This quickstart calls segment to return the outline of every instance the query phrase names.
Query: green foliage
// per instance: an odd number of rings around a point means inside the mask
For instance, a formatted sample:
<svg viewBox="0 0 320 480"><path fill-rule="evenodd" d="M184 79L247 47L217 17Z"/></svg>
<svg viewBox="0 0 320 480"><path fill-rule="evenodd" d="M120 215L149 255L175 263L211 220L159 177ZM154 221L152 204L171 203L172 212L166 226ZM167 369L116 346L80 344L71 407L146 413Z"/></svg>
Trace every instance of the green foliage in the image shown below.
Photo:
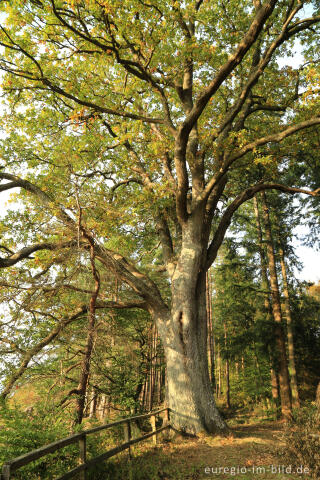
<svg viewBox="0 0 320 480"><path fill-rule="evenodd" d="M319 354L320 344L319 326L320 322L320 303L318 299L309 294L307 285L301 284L291 296L292 300L291 304L294 327L294 336L298 381L300 388L302 399L310 401L314 400L314 390L319 380L320 362Z"/></svg>
<svg viewBox="0 0 320 480"><path fill-rule="evenodd" d="M17 405L10 406L2 405L0 409L0 465L12 459L77 432L82 430L83 426L77 428L71 432L70 427L70 422L65 412L59 414L55 407L51 408L38 404L37 406L24 410ZM32 480L51 480L77 466L79 455L79 445L75 443L43 457L17 470L14 477L18 480L24 480L28 478ZM119 438L123 439L123 435L119 436L119 432L108 431L107 434L100 435L96 434L89 436L87 442L87 458L93 458L112 447ZM104 469L103 464L90 468L88 479L95 479Z"/></svg>
<svg viewBox="0 0 320 480"><path fill-rule="evenodd" d="M285 446L282 452L283 460L295 467L302 465L309 468L308 478L316 480L319 479L320 473L320 410L314 405L309 405L299 410L295 411L293 421L286 428L283 438Z"/></svg>
<svg viewBox="0 0 320 480"><path fill-rule="evenodd" d="M29 410L29 413L16 406L11 407L2 405L0 412L0 421L1 425L0 434L0 462L1 464L8 460L12 459L35 449L69 435L68 427L62 417L57 416L55 412L48 410L43 407L39 407ZM36 479L40 478L46 480L52 479L58 473L62 474L69 468L75 466L78 453L77 450L77 445L71 445L58 452L39 459L20 469L15 473L15 478L23 480L24 478Z"/></svg>

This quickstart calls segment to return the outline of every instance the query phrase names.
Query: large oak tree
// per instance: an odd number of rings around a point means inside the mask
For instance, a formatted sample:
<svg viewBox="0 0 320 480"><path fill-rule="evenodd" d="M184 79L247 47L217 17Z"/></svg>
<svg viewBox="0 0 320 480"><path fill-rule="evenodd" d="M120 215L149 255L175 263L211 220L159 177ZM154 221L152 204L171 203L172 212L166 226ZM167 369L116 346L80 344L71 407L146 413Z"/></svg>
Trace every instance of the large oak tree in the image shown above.
<svg viewBox="0 0 320 480"><path fill-rule="evenodd" d="M6 254L0 260L0 267L9 267L37 252L76 247L91 252L100 268L109 270L127 287L126 294L137 307L147 310L156 322L164 347L167 365L167 398L175 427L190 432L225 432L227 428L214 403L207 366L206 272L215 260L233 216L240 206L260 191L271 189L316 196L319 191L279 183L280 173L289 168L294 156L286 157L288 146L296 145L306 129L317 131L320 125L316 48L320 15L315 2L301 0L215 0L164 1L160 0L15 0L0 2L4 10L0 34L2 53L0 67L5 73L3 88L8 106L3 118L8 132L2 147L0 191L20 187L31 219L22 226L16 241L25 247L15 252L5 244ZM306 50L306 64L293 68L279 65L279 58L290 54L296 39L300 39ZM164 273L159 272L159 263L163 264Z"/></svg>

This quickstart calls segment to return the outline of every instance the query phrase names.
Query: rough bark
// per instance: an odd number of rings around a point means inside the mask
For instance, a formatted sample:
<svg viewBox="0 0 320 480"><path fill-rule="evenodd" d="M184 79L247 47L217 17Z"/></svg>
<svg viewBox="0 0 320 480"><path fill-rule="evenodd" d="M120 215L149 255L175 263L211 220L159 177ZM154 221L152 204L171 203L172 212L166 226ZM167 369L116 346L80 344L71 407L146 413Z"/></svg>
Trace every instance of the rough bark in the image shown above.
<svg viewBox="0 0 320 480"><path fill-rule="evenodd" d="M181 254L172 279L172 305L171 314L168 318L165 333L160 326L159 331L163 341L167 365L167 396L168 406L172 409L171 420L173 427L179 430L195 434L204 430L213 433L226 433L228 429L215 406L208 368L207 353L207 323L206 300L206 271L201 271L202 249L200 243L194 235L198 225L194 223L191 230L185 229L183 237Z"/></svg>
<svg viewBox="0 0 320 480"><path fill-rule="evenodd" d="M274 404L277 409L280 405L279 398L279 378L273 366L271 366L270 369L271 385L271 389L272 399ZM273 364L273 360L270 356L270 364L272 365Z"/></svg>
<svg viewBox="0 0 320 480"><path fill-rule="evenodd" d="M275 325L274 331L275 335L275 344L277 356L279 377L279 384L281 404L281 411L283 419L290 419L292 416L292 409L290 391L290 386L285 338L282 322L281 306L278 281L273 242L269 213L265 192L261 193L267 249L267 253L270 277L272 308Z"/></svg>
<svg viewBox="0 0 320 480"><path fill-rule="evenodd" d="M204 430L211 433L223 433L228 431L225 423L221 417L215 405L210 382L207 361L206 351L198 345L204 342L198 336L195 338L184 338L180 331L184 328L180 323L180 328L172 325L170 345L165 345L165 351L167 363L167 399L168 405L171 409L170 417L173 427L180 431L184 431L188 433L195 434ZM186 316L183 313L180 317L181 323L185 320Z"/></svg>

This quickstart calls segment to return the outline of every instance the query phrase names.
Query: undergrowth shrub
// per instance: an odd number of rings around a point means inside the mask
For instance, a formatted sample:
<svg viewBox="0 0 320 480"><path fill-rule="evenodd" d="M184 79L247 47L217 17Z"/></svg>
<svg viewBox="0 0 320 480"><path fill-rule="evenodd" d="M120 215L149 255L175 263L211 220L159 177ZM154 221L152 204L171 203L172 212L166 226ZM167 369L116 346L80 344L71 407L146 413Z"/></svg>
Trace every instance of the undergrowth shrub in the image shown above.
<svg viewBox="0 0 320 480"><path fill-rule="evenodd" d="M2 467L2 464L21 455L70 435L70 425L68 425L63 416L59 416L56 410L52 410L39 406L31 412L27 413L17 406L12 407L5 405L0 405L0 471ZM53 453L45 456L16 471L14 475L15 480L51 480L63 474L77 466L78 462L79 452L78 442ZM100 435L92 435L87 445L87 450L88 458L93 458L106 450L105 444ZM103 467L103 465L91 468L88 474L88 480L94 479L98 476Z"/></svg>
<svg viewBox="0 0 320 480"><path fill-rule="evenodd" d="M295 411L292 422L288 425L284 432L283 438L285 445L282 454L288 464L295 468L301 466L309 468L308 478L312 479L319 480L320 476L320 410L314 404Z"/></svg>

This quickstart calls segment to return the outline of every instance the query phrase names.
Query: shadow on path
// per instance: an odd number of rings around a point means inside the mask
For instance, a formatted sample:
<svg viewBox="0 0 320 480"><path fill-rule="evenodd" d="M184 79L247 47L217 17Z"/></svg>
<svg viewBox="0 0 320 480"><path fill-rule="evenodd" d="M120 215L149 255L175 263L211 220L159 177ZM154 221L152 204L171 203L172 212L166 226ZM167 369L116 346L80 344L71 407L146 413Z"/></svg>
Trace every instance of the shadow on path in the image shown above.
<svg viewBox="0 0 320 480"><path fill-rule="evenodd" d="M282 464L278 451L281 444L279 438L282 428L281 422L270 422L266 424L243 425L232 428L236 436L224 437L215 437L208 435L202 435L196 438L187 438L175 434L172 441L161 444L153 449L150 445L134 449L132 461L128 461L128 457L124 458L118 462L115 472L119 472L119 476L112 475L109 480L202 480L206 479L227 480L289 480L297 478L296 474L292 477L281 470ZM108 480L107 476L102 480Z"/></svg>

